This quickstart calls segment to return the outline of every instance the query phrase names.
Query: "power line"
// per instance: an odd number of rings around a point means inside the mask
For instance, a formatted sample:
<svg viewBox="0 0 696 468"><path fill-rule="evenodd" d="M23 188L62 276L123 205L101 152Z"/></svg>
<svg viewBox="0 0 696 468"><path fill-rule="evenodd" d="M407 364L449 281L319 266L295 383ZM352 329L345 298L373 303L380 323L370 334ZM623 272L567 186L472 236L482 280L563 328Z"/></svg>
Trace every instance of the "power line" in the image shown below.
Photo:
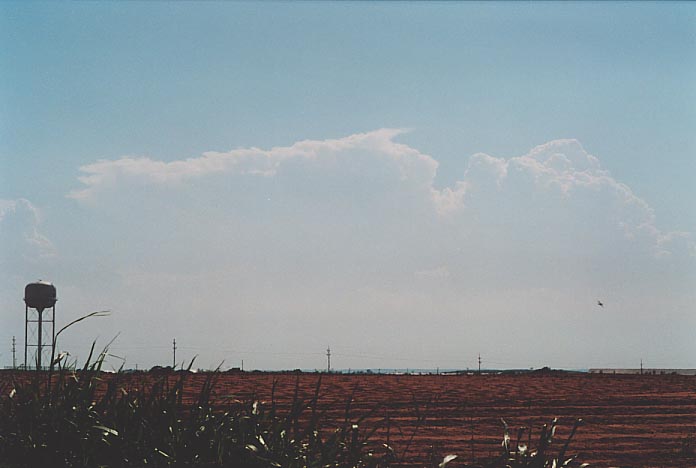
<svg viewBox="0 0 696 468"><path fill-rule="evenodd" d="M444 357L440 359L435 359L419 356L390 355L386 353L366 353L349 348L333 349L329 348L322 352L267 351L256 349L234 349L223 346L203 345L199 346L191 345L180 346L178 342L174 351L174 341L169 345L172 353L181 350L191 351L203 355L211 353L237 354L246 357L250 355L274 357L276 361L295 360L299 358L325 356L327 360L327 367L330 371L330 357L326 354L330 349L331 357L339 356L341 362L355 359L376 367L389 367L388 363L403 363L404 367L423 367L458 369L470 368L477 370L478 364L483 371L483 360L480 352L470 360L457 359L453 357ZM487 353L486 368L527 369L534 367L548 366L561 369L618 368L631 368L630 364L625 362L604 362L598 363L590 359L584 362L561 362L535 357L525 362L518 357L514 357L502 354L490 356ZM112 349L127 353L143 350L164 350L167 345L147 345L137 342L132 344L112 345ZM674 368L674 363L661 363L656 361L651 368ZM679 367L690 367L683 364ZM83 347L83 344L73 346Z"/></svg>
<svg viewBox="0 0 696 468"><path fill-rule="evenodd" d="M327 346L326 349L326 372L331 372L331 347Z"/></svg>

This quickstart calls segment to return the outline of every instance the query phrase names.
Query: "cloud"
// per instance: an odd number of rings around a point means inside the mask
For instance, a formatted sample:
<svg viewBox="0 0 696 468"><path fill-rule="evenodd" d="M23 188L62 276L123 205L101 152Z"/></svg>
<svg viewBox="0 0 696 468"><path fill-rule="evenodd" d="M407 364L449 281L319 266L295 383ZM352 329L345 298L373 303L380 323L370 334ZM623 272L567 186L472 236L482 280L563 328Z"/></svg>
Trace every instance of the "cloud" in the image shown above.
<svg viewBox="0 0 696 468"><path fill-rule="evenodd" d="M368 199L361 207L368 209L385 209L400 200L403 217L410 210L421 215L427 209L442 222L456 225L473 238L487 236L486 242L533 243L536 235L542 242L581 239L589 250L600 242L612 248L627 243L641 245L655 257L667 257L676 250L694 256L694 240L690 233L663 231L657 227L654 210L625 184L617 180L602 167L598 158L588 153L576 139L554 140L531 149L527 154L507 159L480 153L472 155L460 179L450 187L435 188L438 162L432 157L396 140L405 130L381 129L336 139L299 141L287 147L237 149L226 152L207 152L199 157L170 161L159 161L144 157L126 157L115 160L102 160L80 167L82 188L71 191L67 196L82 201L97 202L103 194L128 192L130 187L185 187L189 189L197 183L217 176L232 177L240 187L247 178L261 180L278 179L274 200L284 199L301 194L332 206L349 206L361 197ZM245 195L231 191L228 195L239 204ZM572 244L560 242L558 248L572 248Z"/></svg>
<svg viewBox="0 0 696 468"><path fill-rule="evenodd" d="M431 188L431 196L437 213L441 215L446 215L456 211L464 205L465 198L469 185L467 182L458 181L453 188L446 187L440 190Z"/></svg>
<svg viewBox="0 0 696 468"><path fill-rule="evenodd" d="M447 174L454 182L443 187L438 180L438 162L431 156L398 141L402 130L384 129L328 140L307 140L272 149L245 148L177 160L126 157L82 166L82 186L71 192L69 204L82 204L62 217L61 264L52 278L61 285L66 310L114 309L125 340L148 341L154 336L187 336L186 340L204 347L212 341L238 343L239 349L257 349L259 332L282 349L309 352L329 341L339 347L340 340L380 352L389 347L402 354L449 332L462 337L451 349L474 342L469 351L483 349L491 336L506 336L511 344L521 336L531 344L573 330L575 343L611 342L617 335L640 347L655 316L666 326L663 338L679 330L693 296L696 251L692 234L662 228L652 207L610 172L575 139L555 140L509 158L479 152L468 157L460 174ZM13 202L1 210L4 220L21 210L28 223L22 233L41 232L29 204ZM612 304L611 317L593 315L597 297ZM557 348L571 360L577 347L558 342ZM688 349L692 341L686 336L675 345Z"/></svg>
<svg viewBox="0 0 696 468"><path fill-rule="evenodd" d="M42 258L55 256L55 249L51 241L39 230L41 222L39 210L28 200L21 198L13 200L0 199L0 243L3 247L1 260L4 265L11 259L15 259L19 261L36 261Z"/></svg>
<svg viewBox="0 0 696 468"><path fill-rule="evenodd" d="M657 237L657 246L656 255L659 257L668 257L674 255L688 256L696 258L696 244L692 233L680 231L675 231L664 233L656 232L652 229L648 229L649 235Z"/></svg>
<svg viewBox="0 0 696 468"><path fill-rule="evenodd" d="M124 180L137 180L151 184L168 184L172 185L218 173L260 176L274 176L283 164L298 160L315 160L320 158L329 159L339 157L351 151L372 152L393 162L403 180L417 181L426 186L432 183L438 164L434 159L407 146L393 141L404 130L394 129L381 129L376 131L351 135L340 139L316 140L304 140L287 147L277 147L267 150L256 148L237 149L227 152L208 151L199 157L167 162L153 160L146 157L124 157L117 160L102 160L80 167L80 171L84 173L79 179L86 187L68 193L69 198L85 200L94 197L99 190L110 187L114 187Z"/></svg>
<svg viewBox="0 0 696 468"><path fill-rule="evenodd" d="M554 214L572 218L593 227L598 233L620 232L626 242L641 240L648 243L652 254L658 257L668 256L673 248L693 254L695 244L692 234L684 232L664 232L657 228L654 210L628 186L612 177L609 171L602 169L599 159L588 153L576 139L553 140L537 147L522 156L505 159L479 153L472 156L462 180L457 183L458 197L451 196L440 204L443 212L452 213L461 210L464 214L477 210L472 204L473 198L479 202L478 210L483 209L482 197L494 201L497 206L510 206L525 213L529 221L538 225L554 223ZM572 213L560 213L570 209ZM677 247L679 242L685 245Z"/></svg>

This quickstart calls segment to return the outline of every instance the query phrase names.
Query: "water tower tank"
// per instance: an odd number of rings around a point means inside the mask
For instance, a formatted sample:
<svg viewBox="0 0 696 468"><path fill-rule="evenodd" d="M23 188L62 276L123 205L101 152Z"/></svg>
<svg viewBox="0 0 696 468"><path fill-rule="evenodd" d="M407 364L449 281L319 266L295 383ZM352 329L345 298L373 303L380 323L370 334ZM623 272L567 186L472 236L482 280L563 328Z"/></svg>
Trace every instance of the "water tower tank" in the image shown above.
<svg viewBox="0 0 696 468"><path fill-rule="evenodd" d="M45 281L38 281L38 282L27 284L25 288L25 295L24 300L27 306L27 307L39 310L40 312L48 308L52 308L55 304L57 300L56 289L54 285Z"/></svg>

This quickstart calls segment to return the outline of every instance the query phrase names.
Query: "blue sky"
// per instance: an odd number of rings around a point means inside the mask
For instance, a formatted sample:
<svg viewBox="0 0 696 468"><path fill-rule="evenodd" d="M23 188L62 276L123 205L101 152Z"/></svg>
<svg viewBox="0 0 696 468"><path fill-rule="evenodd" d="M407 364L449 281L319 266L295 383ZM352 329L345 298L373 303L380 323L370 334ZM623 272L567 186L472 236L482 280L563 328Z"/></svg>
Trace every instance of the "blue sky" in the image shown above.
<svg viewBox="0 0 696 468"><path fill-rule="evenodd" d="M2 310L1 343L21 334L21 287L40 276L56 282L65 319L100 308L112 309L112 315L65 338L77 354L93 336L107 339L121 331L114 350L142 366L164 361L173 335L208 365L222 359L264 368L321 367L327 342L333 343L340 367L468 366L480 351L492 364L573 366L632 365L641 357L663 366L696 366L692 335L695 303L696 163L696 8L690 3L212 3L3 3L0 7L0 160ZM571 333L550 356L537 348L540 341ZM599 295L609 306L602 312L593 307Z"/></svg>

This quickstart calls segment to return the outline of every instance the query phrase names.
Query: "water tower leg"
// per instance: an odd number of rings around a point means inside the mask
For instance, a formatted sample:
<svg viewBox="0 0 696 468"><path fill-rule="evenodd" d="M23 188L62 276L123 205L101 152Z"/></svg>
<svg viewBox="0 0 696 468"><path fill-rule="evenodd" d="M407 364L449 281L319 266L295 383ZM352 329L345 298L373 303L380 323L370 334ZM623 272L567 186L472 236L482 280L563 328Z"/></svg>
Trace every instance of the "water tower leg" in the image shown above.
<svg viewBox="0 0 696 468"><path fill-rule="evenodd" d="M51 319L52 325L51 346L51 361L48 366L53 366L53 362L55 350L55 304L52 308L52 314Z"/></svg>
<svg viewBox="0 0 696 468"><path fill-rule="evenodd" d="M44 311L39 311L38 326L38 339L37 362L37 370L41 370L42 358L42 312Z"/></svg>
<svg viewBox="0 0 696 468"><path fill-rule="evenodd" d="M27 363L28 345L28 306L26 306L25 309L25 338L24 345L25 343L24 352L24 368L26 371L27 367Z"/></svg>

